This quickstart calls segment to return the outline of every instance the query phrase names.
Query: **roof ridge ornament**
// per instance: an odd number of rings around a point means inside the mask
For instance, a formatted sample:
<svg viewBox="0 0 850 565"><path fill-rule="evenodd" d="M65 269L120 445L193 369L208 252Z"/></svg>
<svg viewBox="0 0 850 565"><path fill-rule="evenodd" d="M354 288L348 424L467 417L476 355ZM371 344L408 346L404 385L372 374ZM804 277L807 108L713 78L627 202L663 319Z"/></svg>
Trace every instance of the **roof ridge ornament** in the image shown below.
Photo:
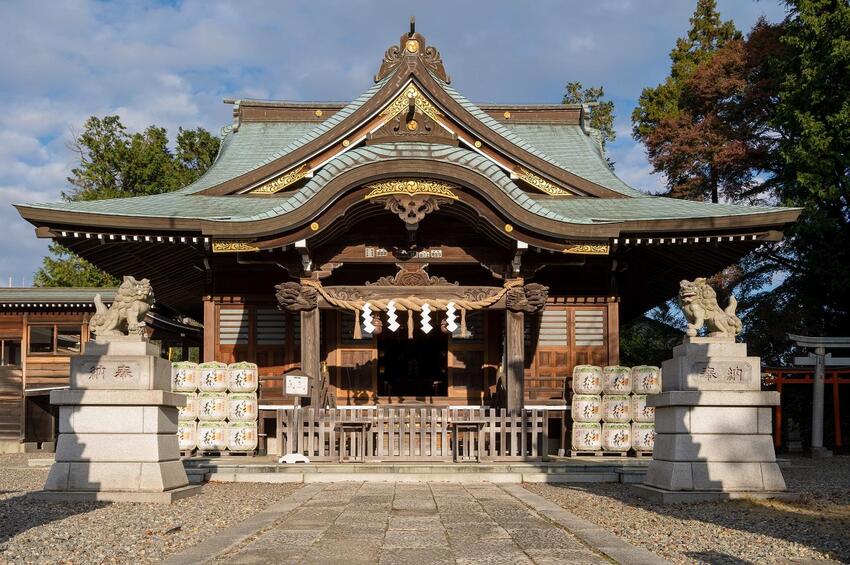
<svg viewBox="0 0 850 565"><path fill-rule="evenodd" d="M449 85L451 80L444 67L439 51L434 47L426 45L425 37L415 31L415 18L411 17L410 22L410 31L401 36L399 44L390 46L386 51L379 70L374 79L376 84L391 74L405 61L419 59L434 76Z"/></svg>

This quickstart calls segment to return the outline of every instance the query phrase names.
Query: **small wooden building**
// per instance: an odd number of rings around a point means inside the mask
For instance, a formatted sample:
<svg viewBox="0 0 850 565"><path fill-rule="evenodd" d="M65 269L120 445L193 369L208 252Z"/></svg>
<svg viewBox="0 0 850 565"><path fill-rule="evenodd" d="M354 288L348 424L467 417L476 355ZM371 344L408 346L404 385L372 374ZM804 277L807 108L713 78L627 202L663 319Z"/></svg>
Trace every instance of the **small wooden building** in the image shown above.
<svg viewBox="0 0 850 565"><path fill-rule="evenodd" d="M38 444L55 441L56 411L49 403L49 391L68 387L71 356L83 352L89 337L88 321L95 311L94 298L98 293L106 305L112 303L115 289L75 288L0 288L0 445L0 450L18 451L20 443ZM149 315L146 322L152 339L162 344L164 354L177 360L200 357L201 330L154 312Z"/></svg>
<svg viewBox="0 0 850 565"><path fill-rule="evenodd" d="M781 239L783 228L798 217L799 210L684 201L647 195L625 184L609 167L585 105L474 104L453 88L438 51L413 29L385 52L372 87L350 104L232 99L233 123L224 129L221 152L208 172L193 184L171 193L129 199L18 205L19 214L36 226L38 237L51 238L113 274L150 277L159 302L204 321L204 360L257 362L261 373L260 405L268 410L293 402L283 395L281 374L296 366L315 379L327 374L338 405L501 406L514 413L524 406L562 406L565 381L576 364L617 364L619 324L675 294L679 280L716 273L764 243Z"/></svg>

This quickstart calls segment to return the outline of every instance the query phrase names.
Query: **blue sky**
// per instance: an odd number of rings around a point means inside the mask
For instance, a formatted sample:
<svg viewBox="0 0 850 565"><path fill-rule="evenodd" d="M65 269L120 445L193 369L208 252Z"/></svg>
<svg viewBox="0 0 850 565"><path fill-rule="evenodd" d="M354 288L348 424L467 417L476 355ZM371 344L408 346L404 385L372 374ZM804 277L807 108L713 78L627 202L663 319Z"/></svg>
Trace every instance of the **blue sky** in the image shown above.
<svg viewBox="0 0 850 565"><path fill-rule="evenodd" d="M220 102L226 96L298 100L351 100L369 87L384 52L407 28L409 15L416 15L418 31L440 50L454 86L474 102L559 102L566 82L573 80L603 87L615 103L617 139L609 149L619 175L634 187L651 192L659 189L661 180L651 174L642 148L631 139L629 117L642 88L660 83L669 71L668 55L676 37L684 35L696 0L482 1L265 1L215 2L210 0L97 2L89 0L25 0L0 2L0 18L4 25L0 48L0 220L5 229L0 242L0 284L29 285L48 244L35 238L34 231L10 205L14 203L57 200L76 158L66 145L89 115L119 114L132 130L155 124L169 128L202 126L216 132L230 121L230 107ZM720 13L746 31L762 15L773 22L782 19L785 10L777 0L719 0Z"/></svg>

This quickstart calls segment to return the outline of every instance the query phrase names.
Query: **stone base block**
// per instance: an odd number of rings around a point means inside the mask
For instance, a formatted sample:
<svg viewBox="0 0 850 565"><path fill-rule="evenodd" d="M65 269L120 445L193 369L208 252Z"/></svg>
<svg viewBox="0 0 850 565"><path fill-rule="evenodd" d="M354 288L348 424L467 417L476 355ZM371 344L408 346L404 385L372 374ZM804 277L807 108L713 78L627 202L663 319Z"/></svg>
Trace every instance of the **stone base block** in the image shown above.
<svg viewBox="0 0 850 565"><path fill-rule="evenodd" d="M833 456L833 452L831 450L821 447L816 448L812 448L810 452L810 456L814 459L829 458Z"/></svg>
<svg viewBox="0 0 850 565"><path fill-rule="evenodd" d="M179 459L179 448L177 436L172 433L150 434L92 433L59 434L55 459L59 462L159 462Z"/></svg>
<svg viewBox="0 0 850 565"><path fill-rule="evenodd" d="M92 405L115 406L159 406L182 407L186 405L186 398L183 394L159 390L69 390L50 391L50 404L55 405Z"/></svg>
<svg viewBox="0 0 850 565"><path fill-rule="evenodd" d="M27 495L34 499L57 503L94 502L118 502L141 503L169 504L177 500L202 493L202 485L189 485L184 487L162 492L132 492L110 491L40 491Z"/></svg>
<svg viewBox="0 0 850 565"><path fill-rule="evenodd" d="M186 486L189 482L181 461L175 460L155 463L145 462L57 462L51 467L44 489L50 491L92 491L99 490L119 492L137 491L142 492L163 492Z"/></svg>
<svg viewBox="0 0 850 565"><path fill-rule="evenodd" d="M772 412L770 407L746 406L668 406L656 408L655 421L657 434L772 434Z"/></svg>
<svg viewBox="0 0 850 565"><path fill-rule="evenodd" d="M80 434L95 434L107 431L111 434L177 434L177 411L173 407L159 406L114 406L92 405L66 405L59 407L59 434L75 433Z"/></svg>
<svg viewBox="0 0 850 565"><path fill-rule="evenodd" d="M648 469L644 484L664 490L675 491L707 491L720 492L743 491L784 491L786 487L784 479L776 462L718 462L694 461L690 462L653 460Z"/></svg>
<svg viewBox="0 0 850 565"><path fill-rule="evenodd" d="M645 485L632 485L633 491L640 497L655 503L670 504L712 502L739 499L772 499L795 500L799 498L799 494L784 492L754 491L732 491L728 492L706 491L671 491Z"/></svg>
<svg viewBox="0 0 850 565"><path fill-rule="evenodd" d="M768 435L722 434L679 434L657 433L653 453L653 459L668 461L700 461L723 462L775 462L775 454L772 437Z"/></svg>

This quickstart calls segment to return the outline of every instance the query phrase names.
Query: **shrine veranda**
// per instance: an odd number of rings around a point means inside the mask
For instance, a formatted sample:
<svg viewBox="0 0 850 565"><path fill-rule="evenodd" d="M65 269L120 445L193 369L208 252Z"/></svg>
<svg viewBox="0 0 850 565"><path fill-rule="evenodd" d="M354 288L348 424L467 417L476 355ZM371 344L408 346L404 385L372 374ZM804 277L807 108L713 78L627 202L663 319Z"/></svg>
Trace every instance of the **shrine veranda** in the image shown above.
<svg viewBox="0 0 850 565"><path fill-rule="evenodd" d="M126 199L18 205L19 213L35 226L38 237L52 239L112 274L150 278L158 306L203 323L202 363L245 363L257 364L260 448L285 453L292 439L280 435L281 426L313 426L304 438L325 437L311 451L320 459L375 457L387 444L358 446L357 420L379 411L409 445L388 443L397 458L456 460L464 454L446 451L452 438L463 434L487 456L508 459L543 456L572 448L568 436L570 382L576 365L618 366L620 325L675 294L680 281L719 272L765 242L778 241L800 209L705 203L650 196L625 184L609 167L585 104L473 104L453 88L438 50L413 29L386 51L372 86L350 104L232 99L233 122L223 129L222 148L213 166L196 182L175 192ZM297 373L310 377L310 394L303 398L285 395L284 374ZM291 409L296 403L308 407L299 414ZM732 367L710 367L726 375Z"/></svg>

